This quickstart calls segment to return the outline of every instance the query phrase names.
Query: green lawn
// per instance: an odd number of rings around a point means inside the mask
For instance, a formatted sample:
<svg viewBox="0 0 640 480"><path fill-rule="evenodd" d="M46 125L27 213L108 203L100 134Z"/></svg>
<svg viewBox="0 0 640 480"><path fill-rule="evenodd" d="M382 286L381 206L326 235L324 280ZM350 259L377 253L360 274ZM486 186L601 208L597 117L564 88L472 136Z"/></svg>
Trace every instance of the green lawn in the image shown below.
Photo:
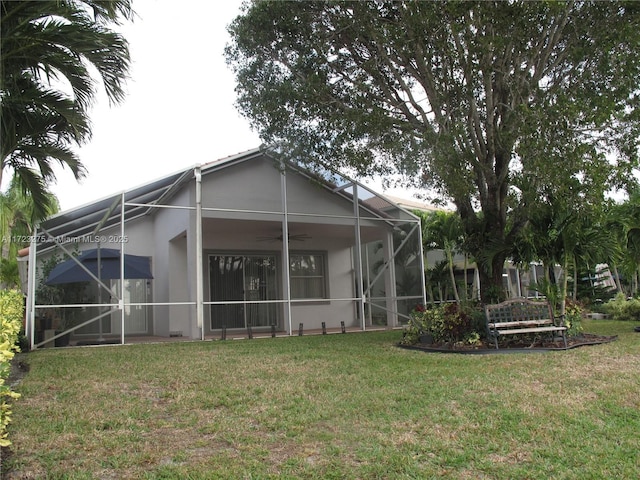
<svg viewBox="0 0 640 480"><path fill-rule="evenodd" d="M45 350L26 355L31 370L17 389L23 396L16 402L10 432L13 442L9 478L173 478L177 479L244 478L395 479L399 478L504 479L638 479L640 467L640 334L633 332L633 324L609 321L586 321L586 332L620 335L618 340L609 344L541 354L458 355L425 353L397 348L400 331L341 335Z"/></svg>

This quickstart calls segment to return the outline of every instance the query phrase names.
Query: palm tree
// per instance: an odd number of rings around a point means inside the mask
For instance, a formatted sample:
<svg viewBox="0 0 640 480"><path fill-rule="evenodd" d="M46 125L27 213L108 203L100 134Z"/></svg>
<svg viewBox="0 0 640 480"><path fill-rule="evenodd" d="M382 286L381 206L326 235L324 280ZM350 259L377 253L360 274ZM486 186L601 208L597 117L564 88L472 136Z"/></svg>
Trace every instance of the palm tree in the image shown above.
<svg viewBox="0 0 640 480"><path fill-rule="evenodd" d="M427 287L428 298L433 303L437 301L442 302L447 301L449 292L448 286L450 282L449 268L447 260L436 261L433 267L426 268L425 273L425 280Z"/></svg>
<svg viewBox="0 0 640 480"><path fill-rule="evenodd" d="M55 178L53 164L57 162L69 168L78 180L84 175L84 167L71 147L87 142L92 134L88 113L96 94L95 83L92 72L96 72L112 105L124 100L124 83L128 76L130 60L127 41L119 34L109 29L111 24L120 24L122 19L133 19L130 0L71 0L19 1L1 0L0 7L2 37L0 43L2 70L0 76L0 98L2 109L0 149L0 185L5 168L16 176L21 188L32 196L36 211L41 215L47 210L46 185Z"/></svg>
<svg viewBox="0 0 640 480"><path fill-rule="evenodd" d="M19 282L17 262L16 258L19 249L28 245L33 225L48 216L56 213L59 209L58 201L54 194L45 190L45 204L43 213L36 209L33 198L25 193L20 184L18 177L14 176L7 190L0 193L0 288L8 286L18 286Z"/></svg>
<svg viewBox="0 0 640 480"><path fill-rule="evenodd" d="M610 266L612 267L618 291L622 292L623 290L618 269L630 279L630 291L626 294L636 295L638 287L638 278L640 274L640 190L636 190L629 193L629 199L620 204L610 205L607 214L607 220L606 229L612 237L612 241L617 247L617 255L609 260Z"/></svg>
<svg viewBox="0 0 640 480"><path fill-rule="evenodd" d="M458 214L444 211L435 211L430 213L424 218L423 225L423 241L427 250L440 249L445 253L453 294L457 303L461 303L455 278L454 263L453 258L455 253L459 250L462 243L463 236L462 223Z"/></svg>

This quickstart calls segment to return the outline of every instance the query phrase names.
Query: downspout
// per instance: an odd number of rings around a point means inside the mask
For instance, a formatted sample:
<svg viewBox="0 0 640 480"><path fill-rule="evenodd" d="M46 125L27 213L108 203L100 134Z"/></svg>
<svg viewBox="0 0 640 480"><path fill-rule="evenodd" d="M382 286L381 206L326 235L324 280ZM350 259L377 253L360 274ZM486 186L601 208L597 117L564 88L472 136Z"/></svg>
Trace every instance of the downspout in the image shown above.
<svg viewBox="0 0 640 480"><path fill-rule="evenodd" d="M288 222L287 190L286 173L285 165L281 163L281 196L283 216L282 225L282 231L283 241L282 252L283 256L282 261L282 267L284 287L283 291L285 303L287 322L287 330L290 337L292 334L292 320L290 278L290 271Z"/></svg>
<svg viewBox="0 0 640 480"><path fill-rule="evenodd" d="M195 180L196 224L196 315L197 325L201 331L201 340L205 340L205 331L203 321L203 312L204 308L203 301L203 251L202 228L202 199L201 176L201 166L197 165L194 172Z"/></svg>

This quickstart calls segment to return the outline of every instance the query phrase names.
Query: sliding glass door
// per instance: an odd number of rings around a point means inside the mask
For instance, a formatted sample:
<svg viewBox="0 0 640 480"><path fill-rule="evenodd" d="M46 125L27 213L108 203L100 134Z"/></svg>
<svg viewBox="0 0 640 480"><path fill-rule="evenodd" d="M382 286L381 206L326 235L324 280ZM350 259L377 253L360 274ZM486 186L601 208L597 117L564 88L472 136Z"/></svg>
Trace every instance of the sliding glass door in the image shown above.
<svg viewBox="0 0 640 480"><path fill-rule="evenodd" d="M210 298L212 302L230 302L226 304L211 305L211 330L220 329L223 325L229 328L244 328L248 325L255 326L268 326L278 323L278 303L262 303L276 298L276 284L277 276L275 255L209 255Z"/></svg>

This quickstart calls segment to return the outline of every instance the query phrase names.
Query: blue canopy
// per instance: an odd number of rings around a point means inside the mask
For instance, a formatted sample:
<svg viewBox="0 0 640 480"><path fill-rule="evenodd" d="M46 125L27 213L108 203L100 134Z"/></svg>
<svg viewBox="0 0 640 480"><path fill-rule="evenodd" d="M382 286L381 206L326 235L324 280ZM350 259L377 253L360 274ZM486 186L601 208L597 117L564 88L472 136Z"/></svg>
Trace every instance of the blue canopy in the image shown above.
<svg viewBox="0 0 640 480"><path fill-rule="evenodd" d="M76 259L96 276L102 280L120 279L120 251L115 249L102 248L83 251ZM54 267L45 281L47 285L63 284L95 280L71 258ZM125 254L124 259L124 279L152 279L149 258L135 255ZM98 256L100 265L100 273L98 273Z"/></svg>

